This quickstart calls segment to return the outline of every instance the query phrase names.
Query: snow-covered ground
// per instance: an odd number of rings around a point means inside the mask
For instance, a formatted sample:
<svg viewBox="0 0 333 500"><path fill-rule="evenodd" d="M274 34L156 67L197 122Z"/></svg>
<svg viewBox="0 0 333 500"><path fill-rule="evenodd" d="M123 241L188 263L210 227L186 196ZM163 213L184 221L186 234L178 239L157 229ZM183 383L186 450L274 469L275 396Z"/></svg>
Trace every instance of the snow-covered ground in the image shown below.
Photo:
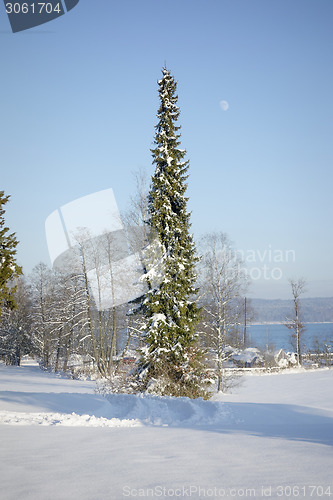
<svg viewBox="0 0 333 500"><path fill-rule="evenodd" d="M114 394L107 398L95 393L95 382L65 379L53 374L41 372L35 364L27 364L20 367L7 367L0 363L0 500L98 500L134 498L328 498L333 495L333 370L324 370L267 375L246 375L241 386L234 389L232 394L216 396L210 401Z"/></svg>

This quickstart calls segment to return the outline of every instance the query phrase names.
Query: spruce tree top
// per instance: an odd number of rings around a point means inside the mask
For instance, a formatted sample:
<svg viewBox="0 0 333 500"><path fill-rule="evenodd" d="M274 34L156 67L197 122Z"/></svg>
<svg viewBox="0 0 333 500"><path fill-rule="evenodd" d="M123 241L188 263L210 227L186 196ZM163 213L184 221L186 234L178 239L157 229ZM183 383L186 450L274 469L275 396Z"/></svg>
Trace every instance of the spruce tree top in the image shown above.
<svg viewBox="0 0 333 500"><path fill-rule="evenodd" d="M183 160L186 154L185 150L179 148L180 144L180 127L176 123L180 115L180 111L177 105L178 96L176 94L177 84L168 70L164 67L162 79L158 81L159 87L160 106L157 114L158 122L154 142L156 146L152 151L153 157L153 162L156 166L155 173L152 179L152 187L149 199L149 212L151 216L150 223L157 231L164 249L168 254L172 254L176 249L173 245L190 227L190 214L186 212L186 205L188 200L185 196L187 186L186 182L189 162ZM175 238L171 237L170 231L175 231Z"/></svg>

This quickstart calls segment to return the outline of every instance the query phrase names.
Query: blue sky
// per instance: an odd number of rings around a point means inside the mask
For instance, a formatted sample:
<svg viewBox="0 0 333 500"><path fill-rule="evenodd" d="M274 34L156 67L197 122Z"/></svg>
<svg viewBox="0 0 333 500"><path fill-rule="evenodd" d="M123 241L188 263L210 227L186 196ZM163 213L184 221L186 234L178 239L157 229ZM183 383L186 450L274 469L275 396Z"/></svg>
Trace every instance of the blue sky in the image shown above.
<svg viewBox="0 0 333 500"><path fill-rule="evenodd" d="M190 158L189 203L192 214L192 228L196 238L209 231L225 231L247 258L254 279L251 291L253 297L286 298L290 296L288 278L304 277L308 282L308 296L333 296L333 236L332 231L333 133L333 2L329 0L172 0L166 2L151 0L81 0L73 10L60 18L32 30L12 34L2 2L0 6L1 115L0 188L13 197L6 213L7 222L20 240L18 258L27 274L40 260L49 263L44 226L46 217L61 205L94 192L112 187L120 209L125 209L134 188L132 172L144 167L152 175L151 153L158 103L157 84L164 62L178 81L179 105L181 109L182 143ZM230 107L224 111L219 103L226 100Z"/></svg>

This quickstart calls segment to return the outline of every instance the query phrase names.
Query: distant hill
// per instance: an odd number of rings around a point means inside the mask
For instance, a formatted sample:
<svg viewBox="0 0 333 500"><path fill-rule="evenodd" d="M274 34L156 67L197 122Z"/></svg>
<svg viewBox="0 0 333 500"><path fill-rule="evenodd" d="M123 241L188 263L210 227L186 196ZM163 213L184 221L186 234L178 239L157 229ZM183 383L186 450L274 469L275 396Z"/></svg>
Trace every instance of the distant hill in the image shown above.
<svg viewBox="0 0 333 500"><path fill-rule="evenodd" d="M255 299L251 299L250 303L254 313L254 323L279 322L283 323L286 321L286 317L293 317L293 300L277 300ZM301 320L304 322L333 322L333 297L327 298L306 298L300 299L301 309Z"/></svg>

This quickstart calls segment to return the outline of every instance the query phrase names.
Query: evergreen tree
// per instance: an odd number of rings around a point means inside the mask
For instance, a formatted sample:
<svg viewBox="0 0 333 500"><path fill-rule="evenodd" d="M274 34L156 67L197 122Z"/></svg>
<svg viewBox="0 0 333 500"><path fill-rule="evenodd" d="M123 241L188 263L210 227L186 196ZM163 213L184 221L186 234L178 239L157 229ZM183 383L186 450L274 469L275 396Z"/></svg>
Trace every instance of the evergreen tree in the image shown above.
<svg viewBox="0 0 333 500"><path fill-rule="evenodd" d="M144 306L146 323L145 332L147 347L143 365L143 377L145 388L154 381L154 390L160 394L181 395L195 397L205 394L200 389L202 375L199 350L196 346L196 338L195 329L199 319L199 312L194 299L197 292L195 267L198 261L192 235L190 233L190 214L187 210L186 183L189 162L184 160L187 151L180 149L180 127L177 123L180 113L177 103L178 97L176 93L177 83L166 68L163 68L163 78L158 82L160 103L154 144L155 148L151 150L155 167L148 199L148 206L151 246L157 245L159 249L158 255L162 255L162 267L160 261L158 266L162 273L158 286L150 289L145 299ZM148 275L148 280L151 285L152 271Z"/></svg>
<svg viewBox="0 0 333 500"><path fill-rule="evenodd" d="M4 306L10 309L14 309L16 305L14 297L16 288L13 284L13 280L22 274L22 269L16 263L16 249L18 242L14 233L8 235L9 228L5 226L5 221L4 217L5 211L3 207L9 200L10 196L5 196L4 191L0 191L0 317L2 308Z"/></svg>

